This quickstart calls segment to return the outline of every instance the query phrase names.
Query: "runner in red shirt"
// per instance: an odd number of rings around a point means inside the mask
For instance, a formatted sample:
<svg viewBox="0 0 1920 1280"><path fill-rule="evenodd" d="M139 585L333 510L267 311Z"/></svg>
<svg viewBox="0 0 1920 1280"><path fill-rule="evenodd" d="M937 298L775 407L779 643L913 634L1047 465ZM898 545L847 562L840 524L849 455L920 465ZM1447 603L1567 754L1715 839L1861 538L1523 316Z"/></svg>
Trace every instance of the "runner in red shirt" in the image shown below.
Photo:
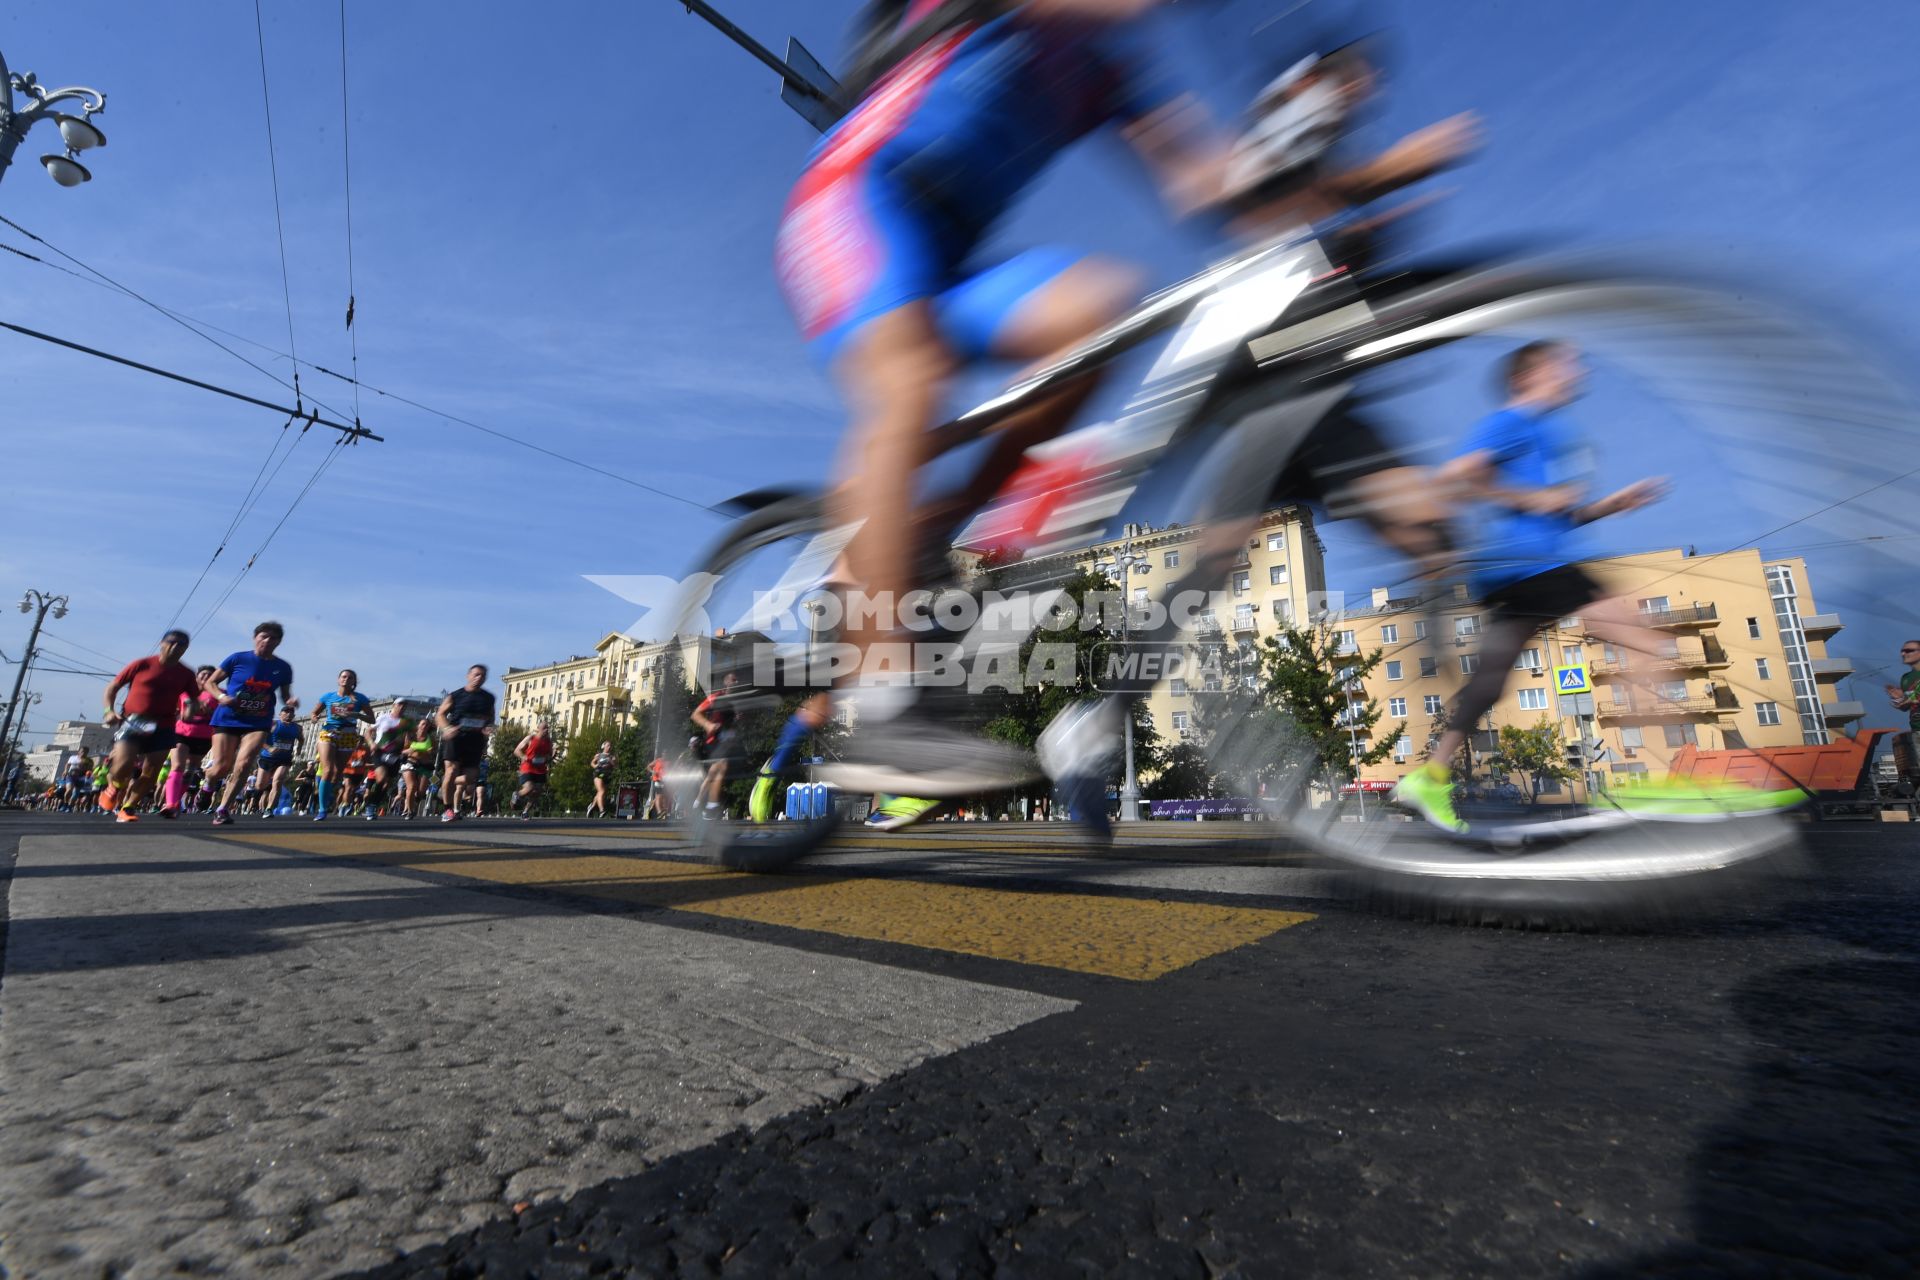
<svg viewBox="0 0 1920 1280"><path fill-rule="evenodd" d="M190 642L187 632L172 629L162 637L157 654L134 661L121 670L103 695L104 724L117 729L109 763L110 784L100 799L101 808L111 810L118 804L117 823L137 822L137 810L152 787L162 762L176 741L174 722L181 697L199 693L199 681L194 671L180 661ZM127 691L124 705L116 711L115 703L123 689Z"/></svg>
<svg viewBox="0 0 1920 1280"><path fill-rule="evenodd" d="M536 722L534 730L517 745L514 753L520 762L520 787L513 801L514 809L519 810L523 820L531 820L531 806L546 787L548 770L553 755L554 745L547 721Z"/></svg>

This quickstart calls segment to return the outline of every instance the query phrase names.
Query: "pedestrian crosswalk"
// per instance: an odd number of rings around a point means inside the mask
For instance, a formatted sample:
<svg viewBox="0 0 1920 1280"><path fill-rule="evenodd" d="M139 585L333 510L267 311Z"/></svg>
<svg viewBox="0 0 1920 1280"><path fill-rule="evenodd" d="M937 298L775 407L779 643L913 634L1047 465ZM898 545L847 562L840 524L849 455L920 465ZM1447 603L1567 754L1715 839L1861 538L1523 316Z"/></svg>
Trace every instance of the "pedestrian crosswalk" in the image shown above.
<svg viewBox="0 0 1920 1280"><path fill-rule="evenodd" d="M911 876L825 872L779 876L745 876L672 855L672 833L593 831L594 851L551 845L560 833L480 830L441 838L337 832L251 830L220 835L221 840L404 870L733 921L1144 982L1313 920L1313 914L1235 902L1177 900L1129 893L1080 891L1059 882L1016 888ZM1010 839L993 845L992 854L1015 860L1063 851L1058 844ZM904 854L970 846L938 835L886 841Z"/></svg>

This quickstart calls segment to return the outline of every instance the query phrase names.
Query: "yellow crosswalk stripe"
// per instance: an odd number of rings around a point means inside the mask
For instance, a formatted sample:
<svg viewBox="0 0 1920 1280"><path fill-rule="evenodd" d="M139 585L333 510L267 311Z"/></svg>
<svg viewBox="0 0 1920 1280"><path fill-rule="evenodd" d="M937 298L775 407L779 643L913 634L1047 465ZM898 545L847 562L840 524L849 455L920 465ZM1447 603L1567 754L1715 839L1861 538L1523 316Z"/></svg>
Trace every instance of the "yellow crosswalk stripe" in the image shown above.
<svg viewBox="0 0 1920 1280"><path fill-rule="evenodd" d="M1315 918L1309 913L1237 906L1070 893L1007 890L962 884L883 878L750 876L694 863L628 856L552 854L535 850L329 832L223 833L224 839L300 853L353 857L388 866L651 906L702 915L1140 981L1152 979Z"/></svg>

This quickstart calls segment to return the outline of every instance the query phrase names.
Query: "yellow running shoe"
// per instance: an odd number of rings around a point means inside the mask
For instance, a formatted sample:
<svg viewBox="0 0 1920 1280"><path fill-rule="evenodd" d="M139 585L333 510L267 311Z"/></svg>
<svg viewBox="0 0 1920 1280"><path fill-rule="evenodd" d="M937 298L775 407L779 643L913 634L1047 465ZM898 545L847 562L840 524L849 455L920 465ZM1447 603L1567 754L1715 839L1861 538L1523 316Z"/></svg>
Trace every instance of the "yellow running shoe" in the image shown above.
<svg viewBox="0 0 1920 1280"><path fill-rule="evenodd" d="M1458 816L1453 803L1451 774L1443 765L1428 763L1415 769L1399 782L1389 797L1392 802L1415 813L1437 827L1455 834L1468 832L1468 824Z"/></svg>

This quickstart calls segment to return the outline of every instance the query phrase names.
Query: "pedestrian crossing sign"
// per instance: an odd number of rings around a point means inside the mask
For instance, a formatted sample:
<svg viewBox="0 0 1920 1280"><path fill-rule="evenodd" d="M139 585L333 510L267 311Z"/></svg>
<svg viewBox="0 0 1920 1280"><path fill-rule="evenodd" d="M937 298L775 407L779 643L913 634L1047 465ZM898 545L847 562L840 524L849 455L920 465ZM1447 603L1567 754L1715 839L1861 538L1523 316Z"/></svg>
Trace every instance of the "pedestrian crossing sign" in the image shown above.
<svg viewBox="0 0 1920 1280"><path fill-rule="evenodd" d="M1555 666L1556 692L1563 695L1591 693L1591 686L1587 669L1584 665Z"/></svg>

